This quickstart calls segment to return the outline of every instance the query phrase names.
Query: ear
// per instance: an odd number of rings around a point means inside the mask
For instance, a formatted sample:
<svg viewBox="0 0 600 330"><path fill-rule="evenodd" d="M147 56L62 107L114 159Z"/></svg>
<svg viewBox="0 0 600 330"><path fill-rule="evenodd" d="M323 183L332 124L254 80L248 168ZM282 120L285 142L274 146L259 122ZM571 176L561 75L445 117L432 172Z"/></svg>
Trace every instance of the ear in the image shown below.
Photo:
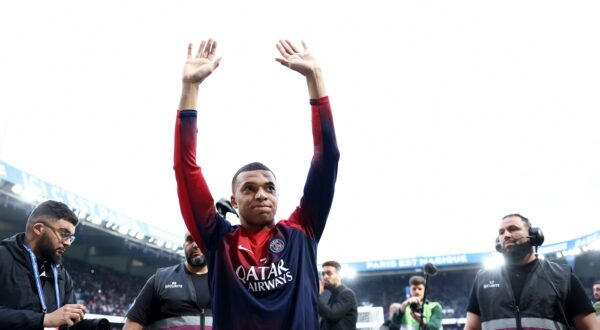
<svg viewBox="0 0 600 330"><path fill-rule="evenodd" d="M32 233L33 231L34 236L41 236L41 235L43 231L44 225L41 223L37 223L33 224L31 228L32 228Z"/></svg>
<svg viewBox="0 0 600 330"><path fill-rule="evenodd" d="M238 206L237 201L234 195L231 195L230 200L230 201L232 205L235 209L238 209Z"/></svg>

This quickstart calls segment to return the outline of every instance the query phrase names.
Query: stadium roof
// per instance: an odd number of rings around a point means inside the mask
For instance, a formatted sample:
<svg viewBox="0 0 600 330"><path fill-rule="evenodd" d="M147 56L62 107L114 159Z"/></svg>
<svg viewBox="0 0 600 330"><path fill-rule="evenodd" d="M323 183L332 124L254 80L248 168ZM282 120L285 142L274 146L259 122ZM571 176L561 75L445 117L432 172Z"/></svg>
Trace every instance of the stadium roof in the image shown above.
<svg viewBox="0 0 600 330"><path fill-rule="evenodd" d="M44 200L50 199L64 202L74 210L82 222L91 227L104 231L114 233L149 247L183 255L182 237L162 230L138 220L134 219L102 205L96 203L76 194L12 166L0 160L0 192L10 198L22 201L26 205L34 205Z"/></svg>

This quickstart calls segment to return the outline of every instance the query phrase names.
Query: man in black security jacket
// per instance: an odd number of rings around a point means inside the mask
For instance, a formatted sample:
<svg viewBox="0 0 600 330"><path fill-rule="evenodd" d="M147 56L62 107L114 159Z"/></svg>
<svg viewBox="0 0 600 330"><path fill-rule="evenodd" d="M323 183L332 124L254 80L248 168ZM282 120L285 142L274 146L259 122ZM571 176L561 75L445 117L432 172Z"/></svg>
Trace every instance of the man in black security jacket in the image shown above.
<svg viewBox="0 0 600 330"><path fill-rule="evenodd" d="M543 235L540 229L532 227L528 219L518 214L511 214L504 217L500 223L496 247L497 251L503 254L506 264L499 269L487 270L480 270L476 276L469 300L465 330L522 329L565 329L573 327L576 329L600 329L600 323L596 320L593 308L580 282L570 269L546 260L539 260L533 248L543 244Z"/></svg>
<svg viewBox="0 0 600 330"><path fill-rule="evenodd" d="M0 329L35 329L73 327L70 329L99 329L108 328L109 324L105 319L97 320L84 320L85 307L76 303L72 278L62 266L62 255L75 239L74 233L78 222L77 216L63 203L49 200L38 205L32 212L27 221L25 233L20 233L4 240L0 244L0 282L2 286L0 293Z"/></svg>
<svg viewBox="0 0 600 330"><path fill-rule="evenodd" d="M207 330L212 329L212 315L206 259L199 247L194 241L190 233L186 231L184 243L185 262L174 266L161 268L152 276L148 280L141 290L127 314L127 320L122 330L165 329L175 330L181 328L190 328L197 329L200 324L200 330Z"/></svg>
<svg viewBox="0 0 600 330"><path fill-rule="evenodd" d="M352 290L341 284L341 280L339 272L342 266L336 261L328 261L322 264L322 279L320 287L320 294L318 306L318 311L321 318L320 327L321 330L355 330L358 316L357 309L357 302L355 294ZM323 294L325 289L331 292L329 299Z"/></svg>

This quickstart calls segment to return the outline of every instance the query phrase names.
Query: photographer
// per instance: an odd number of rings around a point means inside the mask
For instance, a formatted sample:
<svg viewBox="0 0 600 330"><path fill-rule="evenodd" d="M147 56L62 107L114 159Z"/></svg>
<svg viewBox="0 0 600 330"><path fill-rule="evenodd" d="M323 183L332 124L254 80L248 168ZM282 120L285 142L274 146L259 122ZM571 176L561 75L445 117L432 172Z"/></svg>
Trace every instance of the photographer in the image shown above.
<svg viewBox="0 0 600 330"><path fill-rule="evenodd" d="M403 330L416 329L420 329L421 320L424 329L436 330L442 328L442 308L439 303L430 301L423 302L423 298L425 289L425 278L421 276L413 276L409 279L410 291L410 297L405 300L394 314L392 318L392 323L399 325Z"/></svg>
<svg viewBox="0 0 600 330"><path fill-rule="evenodd" d="M109 329L110 325L106 319L84 320L85 306L76 303L72 279L62 264L62 254L75 240L75 229L78 224L78 218L65 203L50 200L40 204L33 210L26 223L26 231L15 235L0 242L0 282L4 284L0 297L0 329L17 329L68 328L82 330Z"/></svg>

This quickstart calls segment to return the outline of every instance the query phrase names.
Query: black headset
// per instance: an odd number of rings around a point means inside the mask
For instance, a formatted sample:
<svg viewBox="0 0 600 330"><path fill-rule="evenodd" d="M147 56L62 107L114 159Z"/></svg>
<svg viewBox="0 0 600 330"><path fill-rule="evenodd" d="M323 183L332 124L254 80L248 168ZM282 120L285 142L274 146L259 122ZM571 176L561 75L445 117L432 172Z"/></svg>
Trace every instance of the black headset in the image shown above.
<svg viewBox="0 0 600 330"><path fill-rule="evenodd" d="M532 246L537 247L541 246L543 244L544 240L544 235L540 227L531 227L530 225L528 233L529 242ZM495 242L495 247L496 251L502 253L502 247L500 242L500 238L501 237L497 236Z"/></svg>

